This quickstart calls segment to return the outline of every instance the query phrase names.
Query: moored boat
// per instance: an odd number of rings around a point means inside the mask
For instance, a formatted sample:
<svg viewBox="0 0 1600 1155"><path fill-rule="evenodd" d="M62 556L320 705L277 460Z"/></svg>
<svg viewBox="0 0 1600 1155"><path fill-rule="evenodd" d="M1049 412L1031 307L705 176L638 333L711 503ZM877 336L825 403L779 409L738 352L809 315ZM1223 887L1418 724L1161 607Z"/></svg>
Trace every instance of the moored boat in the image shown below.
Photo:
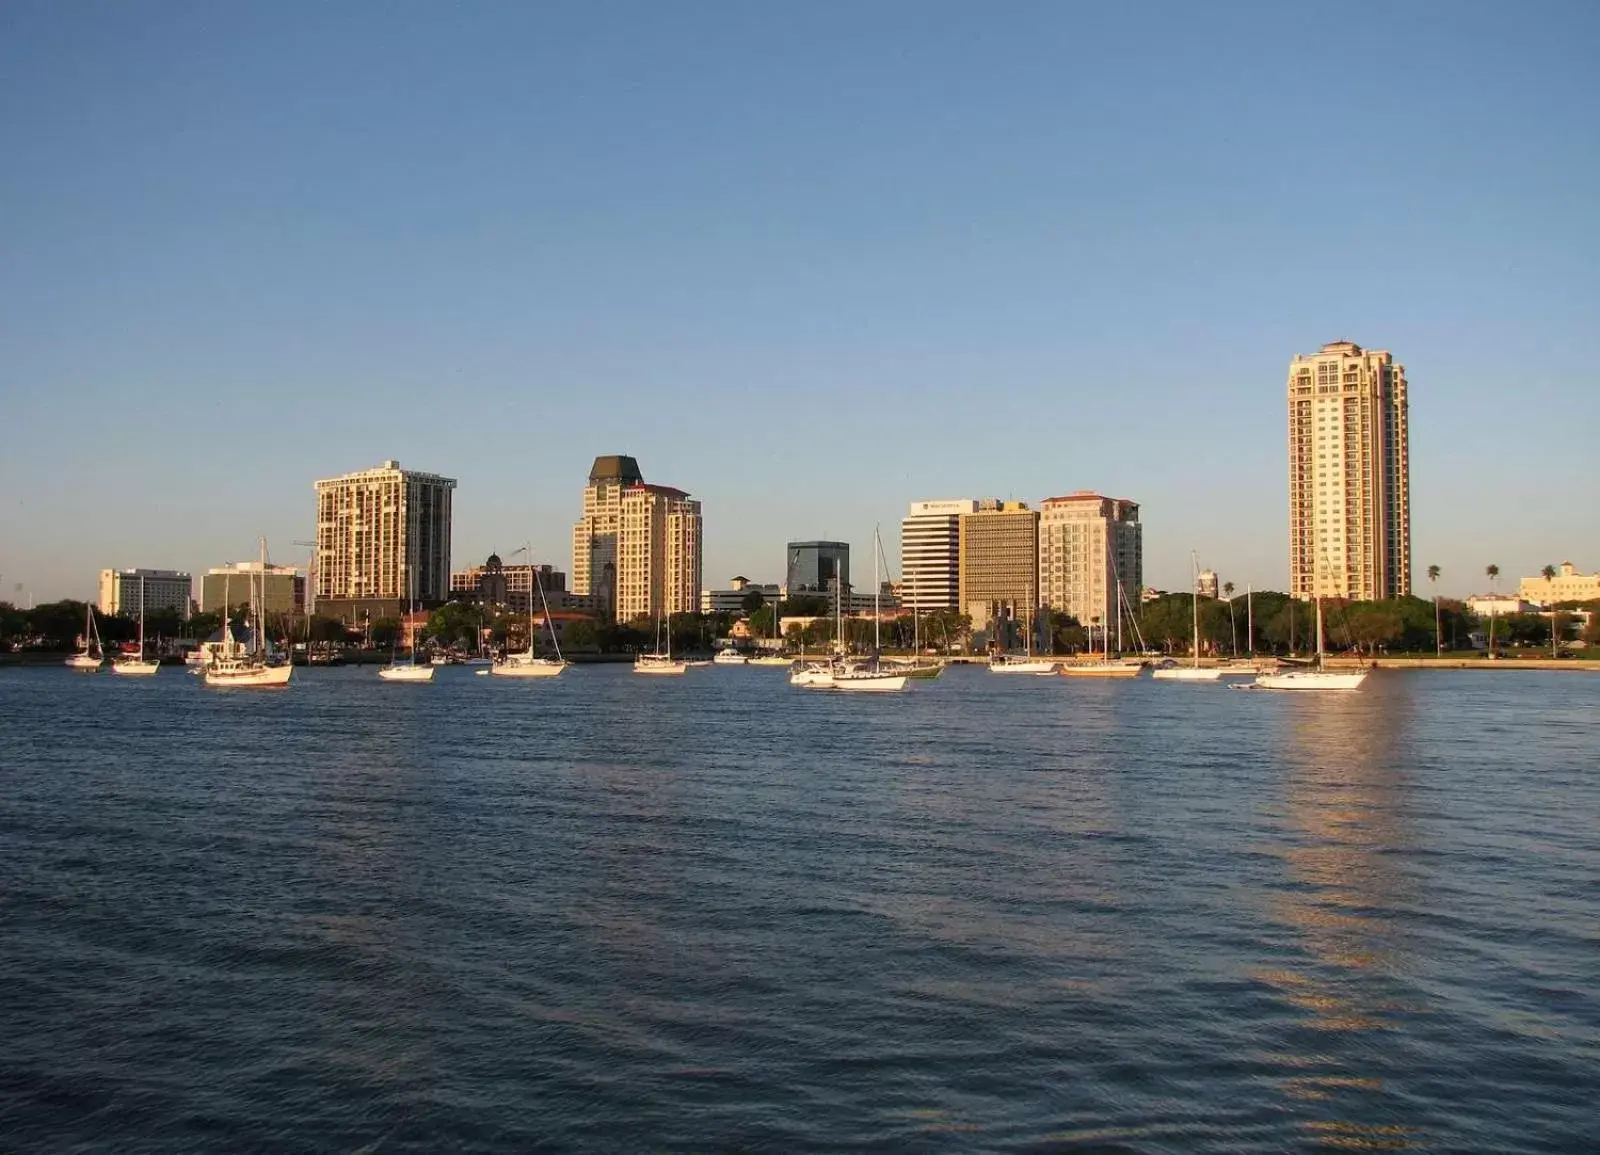
<svg viewBox="0 0 1600 1155"><path fill-rule="evenodd" d="M205 686L218 688L280 688L289 685L294 666L288 661L273 662L268 652L262 607L264 598L257 600L255 579L252 575L250 583L250 643L247 647L237 640L230 626L225 620L222 631L222 641L201 671ZM261 554L261 574L266 573L266 543L263 537L260 542Z"/></svg>
<svg viewBox="0 0 1600 1155"><path fill-rule="evenodd" d="M555 650L555 657L540 656L536 654L534 616L530 597L527 632L528 636L528 651L508 655L502 660L492 665L488 672L496 676L519 678L538 678L559 676L570 664L561 653L538 571L534 566L534 580L544 612L546 625L550 631L552 645ZM526 545L511 554L526 553L531 564L532 558L530 545Z"/></svg>
<svg viewBox="0 0 1600 1155"><path fill-rule="evenodd" d="M1140 661L1108 659L1082 662L1064 662L1057 669L1054 675L1043 676L1111 678L1134 678L1139 676L1145 666Z"/></svg>
<svg viewBox="0 0 1600 1155"><path fill-rule="evenodd" d="M96 625L93 606L87 606L86 611L86 625L82 650L66 659L64 664L71 669L83 672L96 672L105 664L104 648L99 637Z"/></svg>

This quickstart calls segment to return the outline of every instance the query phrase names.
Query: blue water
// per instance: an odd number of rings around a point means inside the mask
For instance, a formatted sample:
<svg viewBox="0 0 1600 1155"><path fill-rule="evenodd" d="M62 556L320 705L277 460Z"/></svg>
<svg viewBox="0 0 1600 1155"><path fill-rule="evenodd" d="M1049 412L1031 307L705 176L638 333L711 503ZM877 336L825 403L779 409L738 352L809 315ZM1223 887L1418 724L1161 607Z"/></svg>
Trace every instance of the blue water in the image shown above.
<svg viewBox="0 0 1600 1155"><path fill-rule="evenodd" d="M1594 1151L1600 1122L1600 674L1380 672L1357 695L1247 695L1212 686L1035 679L959 669L899 696L841 696L790 689L779 670L713 667L670 680L587 666L553 681L510 683L448 668L429 686L382 685L371 670L301 670L285 693L208 690L176 669L145 682L48 670L0 670L0 1141L5 1150L1002 1150L1259 1151L1360 1149Z"/></svg>

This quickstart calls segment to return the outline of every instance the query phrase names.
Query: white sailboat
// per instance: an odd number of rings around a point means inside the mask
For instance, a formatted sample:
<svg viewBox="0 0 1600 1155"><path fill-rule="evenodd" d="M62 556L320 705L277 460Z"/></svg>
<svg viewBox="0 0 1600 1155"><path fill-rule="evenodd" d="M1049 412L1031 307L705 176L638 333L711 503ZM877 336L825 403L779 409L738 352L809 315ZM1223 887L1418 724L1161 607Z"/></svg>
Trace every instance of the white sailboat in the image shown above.
<svg viewBox="0 0 1600 1155"><path fill-rule="evenodd" d="M431 663L419 666L416 661L416 640L415 629L412 623L416 611L415 594L415 575L412 571L410 585L407 620L411 635L409 641L410 655L407 663L399 663L396 656L392 651L390 664L379 669L378 674L380 679L393 682L418 683L431 682L435 668Z"/></svg>
<svg viewBox="0 0 1600 1155"><path fill-rule="evenodd" d="M1175 666L1154 670L1153 678L1160 680L1195 682L1206 682L1217 681L1224 671L1217 667L1200 667L1199 596L1199 576L1197 554L1192 551L1193 587L1191 593L1193 616L1193 657L1191 666Z"/></svg>
<svg viewBox="0 0 1600 1155"><path fill-rule="evenodd" d="M1359 688L1370 672L1366 669L1336 671L1325 669L1325 645L1323 608L1319 592L1315 595L1317 638L1316 664L1314 668L1287 669L1258 675L1252 683L1240 684L1239 688L1297 691L1317 690L1332 691L1352 691Z"/></svg>
<svg viewBox="0 0 1600 1155"><path fill-rule="evenodd" d="M805 659L803 638L800 658L790 665L789 683L794 686L808 688L832 688L835 671L843 670L842 595L842 583L836 574L833 580L835 604L834 655L829 661L809 662Z"/></svg>
<svg viewBox="0 0 1600 1155"><path fill-rule="evenodd" d="M995 655L990 661L989 668L990 673L1007 674L1049 674L1054 672L1059 663L1053 660L1035 659L1031 651L1033 624L1031 614L1024 613L1025 654L1020 657L1003 653Z"/></svg>
<svg viewBox="0 0 1600 1155"><path fill-rule="evenodd" d="M1113 558L1109 571L1110 579L1106 593L1106 610L1104 631L1104 651L1098 659L1093 657L1091 636L1091 655L1088 660L1061 663L1053 673L1045 676L1111 678L1136 678L1143 670L1143 661L1132 661L1111 657L1111 620L1114 612L1119 641L1118 650L1120 654L1122 612L1124 597Z"/></svg>
<svg viewBox="0 0 1600 1155"><path fill-rule="evenodd" d="M264 615L264 592L258 599L256 578L252 575L250 584L251 644L247 649L237 641L225 615L222 643L203 670L203 681L208 686L219 688L280 688L288 685L294 668L290 662L275 664L269 662L266 645ZM264 587L266 567L266 543L263 537L260 542L262 583Z"/></svg>
<svg viewBox="0 0 1600 1155"><path fill-rule="evenodd" d="M154 659L147 659L145 655L145 601L144 576L140 576L140 609L137 657L120 657L112 663L113 674L128 676L151 676L159 671L159 662Z"/></svg>
<svg viewBox="0 0 1600 1155"><path fill-rule="evenodd" d="M496 676L524 678L556 677L571 664L561 655L558 641L537 567L532 564L531 543L518 550L526 554L556 654L554 658L537 655L535 644L536 636L532 600L530 593L528 621L528 648L526 652L506 656L504 660L492 666L489 672Z"/></svg>
<svg viewBox="0 0 1600 1155"><path fill-rule="evenodd" d="M748 657L730 646L716 651L711 663L718 665L746 665L749 661Z"/></svg>
<svg viewBox="0 0 1600 1155"><path fill-rule="evenodd" d="M663 608L657 619L656 651L637 655L632 671L637 674L656 675L683 675L689 666L685 661L672 659L671 650L671 632ZM663 649L663 634L665 638L665 645Z"/></svg>
<svg viewBox="0 0 1600 1155"><path fill-rule="evenodd" d="M879 664L881 614L880 609L881 582L878 568L878 556L875 548L874 559L874 633L873 654L870 662L861 664L853 668L833 671L831 688L841 692L896 692L904 690L908 679L906 674L884 670ZM878 532L875 526L875 547L878 546Z"/></svg>
<svg viewBox="0 0 1600 1155"><path fill-rule="evenodd" d="M71 669L84 672L96 672L103 666L105 661L104 648L99 637L96 625L93 606L86 606L86 624L84 636L83 649L66 660L65 665Z"/></svg>

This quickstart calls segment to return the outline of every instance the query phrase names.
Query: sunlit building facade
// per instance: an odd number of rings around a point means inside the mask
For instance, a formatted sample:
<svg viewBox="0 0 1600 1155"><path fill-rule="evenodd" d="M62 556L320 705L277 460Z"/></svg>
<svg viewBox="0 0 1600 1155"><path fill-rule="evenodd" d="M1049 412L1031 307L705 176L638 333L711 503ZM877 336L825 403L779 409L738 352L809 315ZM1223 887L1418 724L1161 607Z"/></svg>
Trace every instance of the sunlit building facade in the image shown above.
<svg viewBox="0 0 1600 1155"><path fill-rule="evenodd" d="M1317 596L1366 600L1407 596L1411 591L1411 552L1408 399L1405 371L1388 352L1364 350L1350 341L1326 343L1317 354L1294 357L1288 372L1288 430L1291 593L1300 598Z"/></svg>
<svg viewBox="0 0 1600 1155"><path fill-rule="evenodd" d="M1086 626L1115 622L1120 602L1127 614L1140 604L1143 590L1142 535L1138 504L1128 499L1112 498L1088 491L1081 491L1044 500L1040 513L1039 548L1040 599L1054 613L1071 616Z"/></svg>
<svg viewBox="0 0 1600 1155"><path fill-rule="evenodd" d="M316 482L317 526L315 597L320 609L323 601L400 604L414 597L422 604L444 602L449 592L453 492L457 481L436 474L400 469L398 461L388 460L378 467Z"/></svg>

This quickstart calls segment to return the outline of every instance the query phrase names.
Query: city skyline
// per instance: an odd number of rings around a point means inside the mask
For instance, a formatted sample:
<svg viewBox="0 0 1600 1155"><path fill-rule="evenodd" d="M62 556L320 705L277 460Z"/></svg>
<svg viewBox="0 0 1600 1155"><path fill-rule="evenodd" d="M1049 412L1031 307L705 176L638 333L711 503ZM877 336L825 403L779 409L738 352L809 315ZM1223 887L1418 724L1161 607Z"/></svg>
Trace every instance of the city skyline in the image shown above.
<svg viewBox="0 0 1600 1155"><path fill-rule="evenodd" d="M1594 6L1556 1L1529 15L1478 4L1358 5L1340 18L1383 51L1356 53L1317 83L1286 87L1266 61L1305 61L1336 41L1325 14L1246 3L1219 13L1173 4L1127 12L1025 3L998 13L889 3L853 13L627 5L607 15L563 8L214 10L201 20L137 3L97 12L28 2L12 6L0 55L1 118L5 451L0 469L0 597L92 598L94 574L110 565L204 570L269 540L274 561L303 563L305 481L391 457L445 471L462 486L452 552L475 559L531 541L539 558L567 558L572 480L595 454L626 446L709 508L704 581L778 580L784 540L838 538L866 557L877 524L890 557L907 501L975 493L1033 502L1078 487L1140 500L1148 585L1185 589L1191 549L1242 587L1288 589L1282 385L1286 359L1340 337L1396 353L1411 378L1412 586L1458 595L1486 588L1485 565L1525 574L1564 560L1595 569L1600 512L1559 497L1585 491L1594 430L1588 331L1600 308L1600 246L1587 209L1600 169L1585 116L1600 94L1589 51L1600 29Z"/></svg>
<svg viewBox="0 0 1600 1155"><path fill-rule="evenodd" d="M730 574L718 576L705 568L701 581L702 590L719 588L733 576L744 576L754 584L776 584L784 581L787 566L783 559L793 541L774 541L747 565L732 564ZM87 595L74 592L50 592L24 582L15 582L8 571L0 570L0 601L18 601L17 585L23 585L28 600L39 604L66 598L99 604L101 576L107 568L132 569L128 566L106 567L101 565L91 577L73 574L67 584L88 585ZM1417 560L1414 564L1412 594L1429 598L1436 592L1453 598L1490 592L1490 583L1482 567L1468 573L1458 586L1448 581L1448 570L1436 584L1428 583L1425 572L1428 562ZM1600 572L1600 557L1590 560L1580 551L1569 551L1554 559L1540 558L1525 565L1509 565L1497 561L1501 572L1497 580L1502 593L1511 588L1507 583L1534 576L1546 565L1572 565L1575 556L1578 573ZM567 542L551 545L554 534L534 535L531 555L544 564L559 566L573 561L570 522L566 529ZM1202 549L1201 558L1209 568L1228 570L1228 579L1241 591L1250 586L1258 590L1291 591L1287 576L1278 583L1255 581L1236 573L1226 558L1219 560ZM900 565L906 518L875 523L883 541L883 548L892 568ZM295 569L305 573L308 567L303 546L297 541L284 548L273 548L269 539L270 558L274 566ZM203 557L197 562L175 566L144 567L170 569L199 574L227 565L257 565L254 561L239 563L221 560L222 555L212 558ZM1184 593L1193 584L1193 575L1187 572L1177 574L1174 580L1160 581L1153 578L1146 567L1144 587ZM491 538L500 545L477 554L479 558L491 553L521 552L522 546L510 546L501 540L515 538L514 531ZM449 552L452 557L471 557L474 551L463 551L458 537ZM1048 502L1061 499L1029 497L1021 501L1030 506L1044 507ZM871 549L873 528L868 528L866 545L843 541L851 549ZM915 499L909 506L952 504L949 500ZM466 506L454 506L453 521L461 522L463 509L470 509L470 500ZM201 596L200 583L195 580L194 596L198 601ZM897 567L895 574L885 575L884 580L903 578ZM459 484L456 478L442 478L454 489ZM1142 526L1144 502L1136 502L1135 506L1141 510L1140 519ZM1188 550L1184 552L1185 570L1188 565ZM352 476L374 471L356 471ZM1115 502L1126 502L1126 498L1115 498ZM564 544L567 553L559 552ZM379 470L391 462L385 461Z"/></svg>

